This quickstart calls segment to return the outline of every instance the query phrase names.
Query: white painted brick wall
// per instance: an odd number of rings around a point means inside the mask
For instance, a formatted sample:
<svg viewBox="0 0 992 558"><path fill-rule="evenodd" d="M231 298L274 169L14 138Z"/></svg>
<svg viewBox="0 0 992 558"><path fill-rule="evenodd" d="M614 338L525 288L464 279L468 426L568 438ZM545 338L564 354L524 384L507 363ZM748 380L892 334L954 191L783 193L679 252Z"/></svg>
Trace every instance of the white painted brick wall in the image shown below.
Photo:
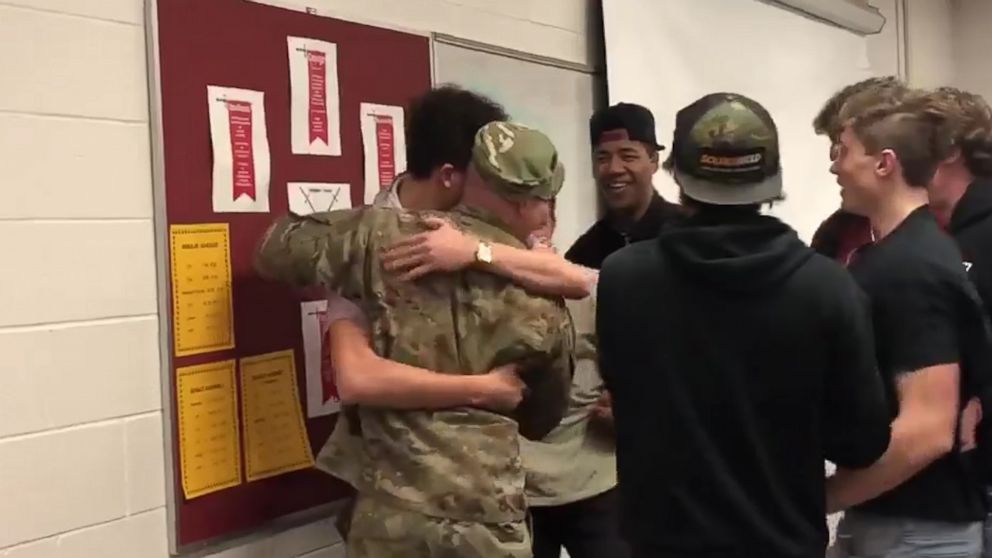
<svg viewBox="0 0 992 558"><path fill-rule="evenodd" d="M165 453L163 445L145 55L142 0L0 0L0 178L0 252L3 270L0 281L0 558L165 558L168 553L165 505ZM591 0L312 0L312 5L348 19L413 29L437 31L577 62L588 62L587 33ZM344 551L329 519L227 549L213 558L343 558Z"/></svg>

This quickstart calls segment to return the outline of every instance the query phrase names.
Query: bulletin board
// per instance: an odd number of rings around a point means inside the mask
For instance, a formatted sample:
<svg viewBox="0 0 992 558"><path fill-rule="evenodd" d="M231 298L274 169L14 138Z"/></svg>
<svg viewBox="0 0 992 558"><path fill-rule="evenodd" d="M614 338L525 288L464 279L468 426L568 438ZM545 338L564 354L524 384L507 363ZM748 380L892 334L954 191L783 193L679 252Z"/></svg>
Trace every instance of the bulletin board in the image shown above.
<svg viewBox="0 0 992 558"><path fill-rule="evenodd" d="M257 278L252 269L253 249L272 220L288 211L287 182L347 184L352 208L365 204L363 139L359 118L361 102L402 107L431 86L431 42L429 36L340 21L307 9L293 10L245 0L148 0L146 7L156 191L156 242L159 259L163 384L170 478L169 489L170 551L179 554L260 529L279 520L324 507L349 495L349 487L310 467L248 481L246 446L240 439L239 480L217 483L206 493L192 498L184 488L184 473L180 456L180 407L177 384L179 370L185 382L201 382L205 390L229 391L237 400L236 421L239 439L245 431L244 371L248 362L260 370L279 365L295 371L295 393L306 429L301 431L314 458L331 432L337 415L308 418L300 302L321 299L321 293L298 292ZM214 212L213 177L214 160L207 90L210 85L263 91L270 174L267 212ZM291 96L287 35L336 44L339 110L340 134L340 156L299 155L291 153ZM207 349L177 338L174 278L183 264L185 238L194 238L217 253L229 252L226 270L221 256L216 277L229 277L231 336L222 335ZM284 357L281 364L266 357Z"/></svg>

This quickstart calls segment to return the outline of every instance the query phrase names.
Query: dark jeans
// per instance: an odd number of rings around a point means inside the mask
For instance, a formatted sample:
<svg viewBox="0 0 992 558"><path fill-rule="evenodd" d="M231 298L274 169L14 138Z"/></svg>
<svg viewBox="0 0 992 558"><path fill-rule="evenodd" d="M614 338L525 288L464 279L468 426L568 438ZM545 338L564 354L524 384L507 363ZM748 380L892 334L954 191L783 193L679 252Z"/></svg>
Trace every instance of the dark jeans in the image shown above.
<svg viewBox="0 0 992 558"><path fill-rule="evenodd" d="M559 558L563 546L571 558L628 558L629 550L619 531L619 496L615 488L602 494L583 500L559 506L539 507L530 507L534 558Z"/></svg>

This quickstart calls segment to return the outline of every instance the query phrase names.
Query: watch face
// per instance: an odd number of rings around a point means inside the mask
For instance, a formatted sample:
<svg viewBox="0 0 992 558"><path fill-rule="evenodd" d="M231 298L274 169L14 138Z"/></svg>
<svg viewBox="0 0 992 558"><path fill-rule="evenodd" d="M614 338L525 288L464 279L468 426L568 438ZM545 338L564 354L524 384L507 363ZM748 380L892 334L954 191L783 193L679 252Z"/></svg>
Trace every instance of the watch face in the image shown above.
<svg viewBox="0 0 992 558"><path fill-rule="evenodd" d="M484 243L480 243L477 250L476 255L477 259L481 262L487 264L492 262L492 254L491 245Z"/></svg>

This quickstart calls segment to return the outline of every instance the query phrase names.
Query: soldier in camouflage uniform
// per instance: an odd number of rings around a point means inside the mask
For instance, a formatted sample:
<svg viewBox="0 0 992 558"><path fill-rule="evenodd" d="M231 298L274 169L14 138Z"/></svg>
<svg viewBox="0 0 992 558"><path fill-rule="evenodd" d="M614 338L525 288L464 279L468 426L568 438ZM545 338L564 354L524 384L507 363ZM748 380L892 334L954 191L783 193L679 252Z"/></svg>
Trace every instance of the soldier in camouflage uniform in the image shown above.
<svg viewBox="0 0 992 558"><path fill-rule="evenodd" d="M542 437L559 422L567 404L575 332L561 298L534 296L501 277L472 270L428 277L407 283L382 270L380 250L403 236L421 231L426 212L366 208L279 219L259 247L256 266L260 274L301 286L323 284L360 303L370 322L373 344L378 354L397 362L451 374L480 374L510 362L537 362L525 378L532 391L514 417L466 407L435 411L405 411L359 406L367 467L356 481L359 494L348 540L350 558L399 556L508 557L530 557L530 542L525 523L524 475L519 454L518 433L526 431L531 437ZM463 201L450 215L460 228L485 241L523 248L523 240L548 219L548 205L562 186L565 172L550 141L544 134L517 124L491 123L478 132Z"/></svg>
<svg viewBox="0 0 992 558"><path fill-rule="evenodd" d="M334 291L329 291L324 335L329 344L335 384L342 404L334 429L316 458L315 467L355 487L364 467L361 425L357 417L357 405L403 409L441 409L467 405L499 411L513 410L522 398L523 384L514 372L515 365L501 367L488 374L468 376L439 374L394 363L376 355L369 340L367 319L360 308ZM460 201L476 133L485 123L509 120L502 107L491 99L449 83L432 89L413 99L407 107L405 128L407 168L386 188L379 191L372 205L399 209L448 211ZM349 497L337 513L336 527L343 538L347 539L353 499Z"/></svg>

